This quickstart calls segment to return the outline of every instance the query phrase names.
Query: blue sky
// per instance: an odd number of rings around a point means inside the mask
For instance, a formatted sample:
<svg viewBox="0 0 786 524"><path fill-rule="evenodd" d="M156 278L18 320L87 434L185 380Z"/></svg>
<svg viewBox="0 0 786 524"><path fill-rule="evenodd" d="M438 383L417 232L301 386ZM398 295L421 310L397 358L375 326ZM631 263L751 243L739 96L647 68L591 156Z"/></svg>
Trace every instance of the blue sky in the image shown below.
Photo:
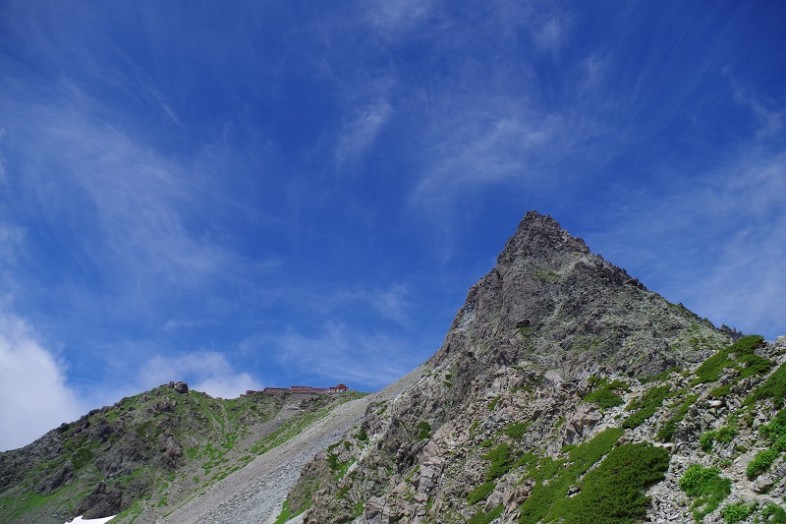
<svg viewBox="0 0 786 524"><path fill-rule="evenodd" d="M648 287L714 321L774 338L786 332L786 128L786 4L779 2L569 2L364 0L355 2L80 2L19 0L0 3L0 428L0 450L18 446L90 409L176 378L220 397L267 385L346 383L360 390L375 390L426 360L438 347L469 286L493 266L496 255L528 209L549 213L596 251L643 281Z"/></svg>

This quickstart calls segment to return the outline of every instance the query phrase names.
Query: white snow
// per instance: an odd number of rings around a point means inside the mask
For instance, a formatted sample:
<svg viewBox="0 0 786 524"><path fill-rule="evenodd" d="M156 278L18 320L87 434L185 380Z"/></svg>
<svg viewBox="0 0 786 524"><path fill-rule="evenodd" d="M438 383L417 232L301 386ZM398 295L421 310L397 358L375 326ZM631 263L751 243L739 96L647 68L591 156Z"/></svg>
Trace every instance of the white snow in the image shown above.
<svg viewBox="0 0 786 524"><path fill-rule="evenodd" d="M106 517L95 519L83 519L82 516L79 516L74 519L64 524L77 524L81 523L98 524L104 524L110 521L115 516Z"/></svg>

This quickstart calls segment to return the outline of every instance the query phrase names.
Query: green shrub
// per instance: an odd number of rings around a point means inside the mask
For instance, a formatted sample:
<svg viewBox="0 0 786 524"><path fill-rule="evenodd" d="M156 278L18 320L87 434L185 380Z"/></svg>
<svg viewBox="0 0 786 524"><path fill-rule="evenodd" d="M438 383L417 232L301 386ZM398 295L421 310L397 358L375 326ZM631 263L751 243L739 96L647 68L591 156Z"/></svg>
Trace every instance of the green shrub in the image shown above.
<svg viewBox="0 0 786 524"><path fill-rule="evenodd" d="M635 410L633 414L626 419L623 423L623 427L629 429L636 428L653 415L654 415L665 399L671 397L671 392L668 386L650 388L640 398L633 401L626 409L633 411Z"/></svg>
<svg viewBox="0 0 786 524"><path fill-rule="evenodd" d="M716 432L716 441L727 444L732 442L737 435L737 431L735 427L730 425L724 425L719 428Z"/></svg>
<svg viewBox="0 0 786 524"><path fill-rule="evenodd" d="M772 443L774 443L786 436L786 410L780 410L775 414L770 423L760 426L759 432Z"/></svg>
<svg viewBox="0 0 786 524"><path fill-rule="evenodd" d="M697 521L701 521L703 517L716 509L719 505L731 492L731 480L720 476L718 468L706 468L698 464L689 466L679 481L679 487L688 496L694 499L691 505L694 517Z"/></svg>
<svg viewBox="0 0 786 524"><path fill-rule="evenodd" d="M696 377L692 384L699 384L717 381L720 377L722 372L725 368L734 366L734 362L728 358L728 352L725 350L720 350L703 362L696 370Z"/></svg>
<svg viewBox="0 0 786 524"><path fill-rule="evenodd" d="M698 395L690 395L682 401L674 414L664 425L658 432L656 436L657 440L664 442L670 442L673 438L678 425L686 416L690 408L698 398Z"/></svg>
<svg viewBox="0 0 786 524"><path fill-rule="evenodd" d="M771 369L772 364L769 360L754 354L749 354L741 357L740 361L744 363L745 367L740 372L740 378L744 378L758 374L761 375L766 374Z"/></svg>
<svg viewBox="0 0 786 524"><path fill-rule="evenodd" d="M729 368L740 369L740 377L744 378L751 375L764 373L769 370L771 363L765 359L756 355L754 351L764 343L763 337L756 335L750 335L735 341L732 345L720 350L703 362L696 370L696 378L692 383L697 384L718 381L724 369ZM730 357L731 353L735 355L734 361Z"/></svg>
<svg viewBox="0 0 786 524"><path fill-rule="evenodd" d="M765 382L750 394L746 400L746 404L751 404L757 400L772 399L778 409L783 406L783 401L786 394L786 363L784 363L773 373L768 378Z"/></svg>
<svg viewBox="0 0 786 524"><path fill-rule="evenodd" d="M590 383L593 384L593 390L583 397L584 402L593 403L603 409L619 406L624 403L623 399L615 392L624 392L629 391L628 385L624 382L620 380L609 381L606 379L599 379L595 377L590 377Z"/></svg>
<svg viewBox="0 0 786 524"><path fill-rule="evenodd" d="M94 454L90 448L86 447L82 447L75 452L72 456L71 461L74 469L77 470L83 467L89 463L94 458Z"/></svg>
<svg viewBox="0 0 786 524"><path fill-rule="evenodd" d="M646 488L662 480L669 464L669 454L665 449L644 443L622 445L611 450L598 467L587 473L580 485L579 494L561 503L551 515L556 520L578 524L611 524L633 522L643 519L650 504L650 498L643 493Z"/></svg>
<svg viewBox="0 0 786 524"><path fill-rule="evenodd" d="M429 423L425 421L422 421L417 424L416 428L418 432L417 436L418 440L425 440L430 438L432 429Z"/></svg>
<svg viewBox="0 0 786 524"><path fill-rule="evenodd" d="M504 430L504 434L513 439L517 440L522 438L528 427L530 423L510 423Z"/></svg>
<svg viewBox="0 0 786 524"><path fill-rule="evenodd" d="M756 454L755 456L748 465L746 469L746 474L748 478L752 480L769 469L780 454L776 449L767 449Z"/></svg>
<svg viewBox="0 0 786 524"><path fill-rule="evenodd" d="M743 355L752 354L755 350L764 345L765 341L763 337L759 335L748 335L739 339L732 344L729 349L730 353L734 353L738 355Z"/></svg>
<svg viewBox="0 0 786 524"><path fill-rule="evenodd" d="M702 450L709 453L712 449L715 441L728 444L732 442L737 433L737 431L735 427L728 425L724 425L716 430L705 432L700 437L700 446Z"/></svg>
<svg viewBox="0 0 786 524"><path fill-rule="evenodd" d="M493 491L497 484L493 481L486 481L472 490L466 497L467 503L471 505L486 499Z"/></svg>
<svg viewBox="0 0 786 524"><path fill-rule="evenodd" d="M504 508L502 504L500 504L495 507L488 513L480 511L474 514L469 520L466 524L488 524L494 520L502 514Z"/></svg>
<svg viewBox="0 0 786 524"><path fill-rule="evenodd" d="M774 524L786 524L786 511L778 505L773 503L769 503L764 506L761 511L761 515L763 518L763 522Z"/></svg>
<svg viewBox="0 0 786 524"><path fill-rule="evenodd" d="M727 524L732 524L743 521L755 511L756 507L756 503L747 504L740 502L726 505L721 510L720 514Z"/></svg>
<svg viewBox="0 0 786 524"><path fill-rule="evenodd" d="M725 384L717 387L709 391L709 396L713 398L722 398L728 396L731 392L732 385L731 383Z"/></svg>
<svg viewBox="0 0 786 524"><path fill-rule="evenodd" d="M703 451L708 453L712 450L714 442L714 432L710 431L702 434L699 439L700 447Z"/></svg>
<svg viewBox="0 0 786 524"><path fill-rule="evenodd" d="M555 520L547 517L556 514L568 499L568 491L573 484L596 463L604 457L623 433L622 428L609 428L599 433L589 441L579 445L569 451L567 460L553 460L547 457L543 458L538 461L528 460L529 468L525 476L534 480L535 484L529 496L520 506L520 524L533 524L543 521Z"/></svg>

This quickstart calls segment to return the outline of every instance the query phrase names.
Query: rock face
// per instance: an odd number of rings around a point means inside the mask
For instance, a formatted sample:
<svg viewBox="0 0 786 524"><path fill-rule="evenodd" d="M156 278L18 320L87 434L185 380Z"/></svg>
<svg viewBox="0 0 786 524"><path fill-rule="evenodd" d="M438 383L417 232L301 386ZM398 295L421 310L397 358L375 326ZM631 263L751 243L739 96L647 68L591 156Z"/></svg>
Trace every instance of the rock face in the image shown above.
<svg viewBox="0 0 786 524"><path fill-rule="evenodd" d="M757 423L751 397L785 358L786 341L768 345L756 337L745 337L733 346L729 330L716 330L709 322L647 290L639 281L591 252L582 240L572 237L551 218L530 211L504 248L494 268L471 288L440 349L425 365L417 383L398 397L372 409L358 427L314 461L289 497L291 511L303 511L305 523L358 522L476 522L693 522L692 512L707 513L709 523L721 509L701 506L678 486L688 466L716 467L730 483L731 501L752 500L761 493L760 508L785 492L783 479L764 478L753 485L745 470L756 453L770 445L756 437L760 427L783 401L762 396L757 408L767 414ZM764 517L752 510L751 519Z"/></svg>

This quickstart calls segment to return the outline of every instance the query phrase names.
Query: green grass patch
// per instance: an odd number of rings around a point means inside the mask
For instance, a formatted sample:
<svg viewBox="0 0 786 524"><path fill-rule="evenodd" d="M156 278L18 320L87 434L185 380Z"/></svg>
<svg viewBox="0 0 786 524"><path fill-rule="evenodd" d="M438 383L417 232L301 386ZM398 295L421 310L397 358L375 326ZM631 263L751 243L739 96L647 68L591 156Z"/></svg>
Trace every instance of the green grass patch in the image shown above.
<svg viewBox="0 0 786 524"><path fill-rule="evenodd" d="M706 468L698 464L692 464L685 472L679 481L679 487L692 499L691 508L694 519L699 523L708 514L714 511L731 493L731 480L720 476L718 468Z"/></svg>
<svg viewBox="0 0 786 524"><path fill-rule="evenodd" d="M487 406L489 410L490 411L494 411L497 405L501 398L501 397L502 396L498 395L488 402Z"/></svg>
<svg viewBox="0 0 786 524"><path fill-rule="evenodd" d="M53 499L54 494L45 496L33 491L29 492L23 493L13 497L4 497L0 498L0 508L2 508L2 514L0 518L5 519L4 522L13 522L17 518L25 515L43 506Z"/></svg>
<svg viewBox="0 0 786 524"><path fill-rule="evenodd" d="M732 442L737 435L737 431L735 427L729 425L725 425L715 430L705 432L700 437L700 446L702 450L708 453L712 451L714 442L718 442L727 444Z"/></svg>
<svg viewBox="0 0 786 524"><path fill-rule="evenodd" d="M299 515L304 510L298 511L293 511L290 507L290 502L288 498L284 501L281 511L274 522L274 524L284 524L293 518Z"/></svg>
<svg viewBox="0 0 786 524"><path fill-rule="evenodd" d="M349 459L345 461L340 460L337 454L329 452L326 460L328 464L330 470L334 472L336 480L339 480L345 476L349 468L355 461L354 459Z"/></svg>

